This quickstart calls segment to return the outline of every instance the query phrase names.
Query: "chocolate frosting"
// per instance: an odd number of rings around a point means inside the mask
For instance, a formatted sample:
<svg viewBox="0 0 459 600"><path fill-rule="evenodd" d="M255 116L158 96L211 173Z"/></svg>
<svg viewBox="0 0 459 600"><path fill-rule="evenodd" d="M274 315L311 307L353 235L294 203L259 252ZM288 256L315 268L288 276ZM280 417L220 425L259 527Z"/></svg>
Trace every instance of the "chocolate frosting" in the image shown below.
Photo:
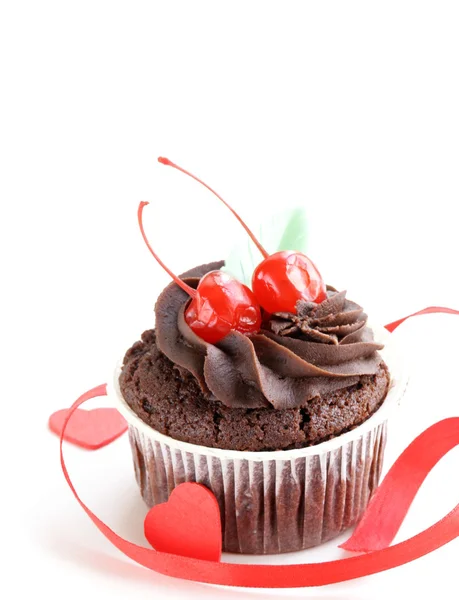
<svg viewBox="0 0 459 600"><path fill-rule="evenodd" d="M360 306L347 300L344 292L337 293L333 288L327 288L328 299L318 305L307 305L308 329L316 329L318 333L313 342L299 330L294 336L278 335L270 322L256 334L246 335L233 331L217 344L209 344L196 335L185 322L184 313L189 297L179 286L172 282L160 295L155 306L157 346L174 363L192 373L196 378L203 391L230 407L256 408L271 406L279 410L302 406L313 398L356 384L362 376L375 374L382 359L377 352L384 346L373 341L373 332L366 326L367 318ZM180 277L195 289L201 277L207 272L221 268L225 264L221 261L196 267ZM318 341L325 330L327 340ZM328 336L334 337L331 344Z"/></svg>

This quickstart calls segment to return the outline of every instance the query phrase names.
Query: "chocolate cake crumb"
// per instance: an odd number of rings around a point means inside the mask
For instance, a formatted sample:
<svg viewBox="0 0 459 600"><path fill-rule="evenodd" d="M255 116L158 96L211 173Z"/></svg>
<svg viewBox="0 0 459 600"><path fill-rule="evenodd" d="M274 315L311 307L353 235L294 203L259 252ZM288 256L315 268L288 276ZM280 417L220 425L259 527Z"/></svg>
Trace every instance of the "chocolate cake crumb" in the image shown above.
<svg viewBox="0 0 459 600"><path fill-rule="evenodd" d="M204 446L242 451L264 451L285 450L315 445L339 435L363 423L380 407L387 393L390 379L387 367L382 361L376 374L362 376L358 383L324 396L318 396L299 407L281 410L270 407L249 409L227 407L209 395L205 395L193 375L173 363L157 348L155 330L148 330L142 334L142 340L135 343L126 354L120 378L120 388L126 402L143 421L156 430L175 439Z"/></svg>

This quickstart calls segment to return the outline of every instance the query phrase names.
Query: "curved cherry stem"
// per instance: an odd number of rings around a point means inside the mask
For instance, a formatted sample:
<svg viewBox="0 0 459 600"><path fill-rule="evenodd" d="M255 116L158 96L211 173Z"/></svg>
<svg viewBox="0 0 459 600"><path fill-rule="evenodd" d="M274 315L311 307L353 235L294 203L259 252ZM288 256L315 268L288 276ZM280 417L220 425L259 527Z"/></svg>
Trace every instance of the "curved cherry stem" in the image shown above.
<svg viewBox="0 0 459 600"><path fill-rule="evenodd" d="M149 204L149 202L142 201L144 202L140 202L138 209L138 221L141 233L145 243L153 256L163 269L169 274L176 284L180 286L190 297L195 298L197 294L197 292L182 280L169 269L162 261L153 249L150 244L144 230L142 217L143 217L143 208Z"/></svg>
<svg viewBox="0 0 459 600"><path fill-rule="evenodd" d="M233 214L248 234L265 259L269 256L268 252L264 248L246 224L238 214L219 194L203 181L191 173L164 157L159 157L157 161L164 165L170 166L187 175L205 187L219 199Z"/></svg>

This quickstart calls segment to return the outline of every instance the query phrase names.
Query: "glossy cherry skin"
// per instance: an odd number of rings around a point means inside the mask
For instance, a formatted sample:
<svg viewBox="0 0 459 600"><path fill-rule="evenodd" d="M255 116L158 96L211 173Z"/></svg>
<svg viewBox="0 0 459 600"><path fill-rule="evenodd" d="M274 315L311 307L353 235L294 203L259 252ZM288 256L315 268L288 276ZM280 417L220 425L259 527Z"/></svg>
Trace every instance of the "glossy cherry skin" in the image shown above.
<svg viewBox="0 0 459 600"><path fill-rule="evenodd" d="M301 253L293 251L281 251L269 256L258 265L254 272L252 282L252 288L258 302L268 313L285 312L296 313L296 304L299 299L319 303L326 299L326 287L318 270L309 258Z"/></svg>
<svg viewBox="0 0 459 600"><path fill-rule="evenodd" d="M253 333L259 331L261 323L261 313L259 305L252 291L246 286L223 271L211 271L204 276L199 283L196 296L192 298L185 312L185 320L194 333L209 343L215 344L222 339L232 330L236 330L242 333Z"/></svg>

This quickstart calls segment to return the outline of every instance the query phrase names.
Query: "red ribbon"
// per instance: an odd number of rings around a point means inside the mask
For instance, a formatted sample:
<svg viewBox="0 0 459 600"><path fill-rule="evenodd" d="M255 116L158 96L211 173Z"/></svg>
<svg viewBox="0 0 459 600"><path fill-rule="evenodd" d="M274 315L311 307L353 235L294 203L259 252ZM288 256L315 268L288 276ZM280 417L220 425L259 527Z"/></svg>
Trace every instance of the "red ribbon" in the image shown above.
<svg viewBox="0 0 459 600"><path fill-rule="evenodd" d="M452 309L444 307L428 307L415 313L409 315L403 318L386 325L385 327L389 332L393 332L398 326L408 319L412 317L426 314L441 313L459 315L459 311Z"/></svg>
<svg viewBox="0 0 459 600"><path fill-rule="evenodd" d="M115 533L86 506L75 490L66 467L63 454L63 440L67 424L75 410L89 399L107 394L105 383L85 393L70 408L60 439L60 456L62 469L67 482L79 504L106 538L124 554L139 564L157 572L179 578L208 583L234 586L268 588L286 588L320 586L349 580L380 572L408 563L437 549L459 536L459 504L441 520L421 533L393 546L387 547L397 532L420 486L430 471L445 454L459 443L459 417L448 418L433 425L417 437L399 457L374 495L365 514L353 535L342 547L347 549L368 551L367 554L321 563L285 565L245 565L199 560L160 552L131 543ZM431 307L385 326L391 332L410 316L436 312L459 313L451 309Z"/></svg>

